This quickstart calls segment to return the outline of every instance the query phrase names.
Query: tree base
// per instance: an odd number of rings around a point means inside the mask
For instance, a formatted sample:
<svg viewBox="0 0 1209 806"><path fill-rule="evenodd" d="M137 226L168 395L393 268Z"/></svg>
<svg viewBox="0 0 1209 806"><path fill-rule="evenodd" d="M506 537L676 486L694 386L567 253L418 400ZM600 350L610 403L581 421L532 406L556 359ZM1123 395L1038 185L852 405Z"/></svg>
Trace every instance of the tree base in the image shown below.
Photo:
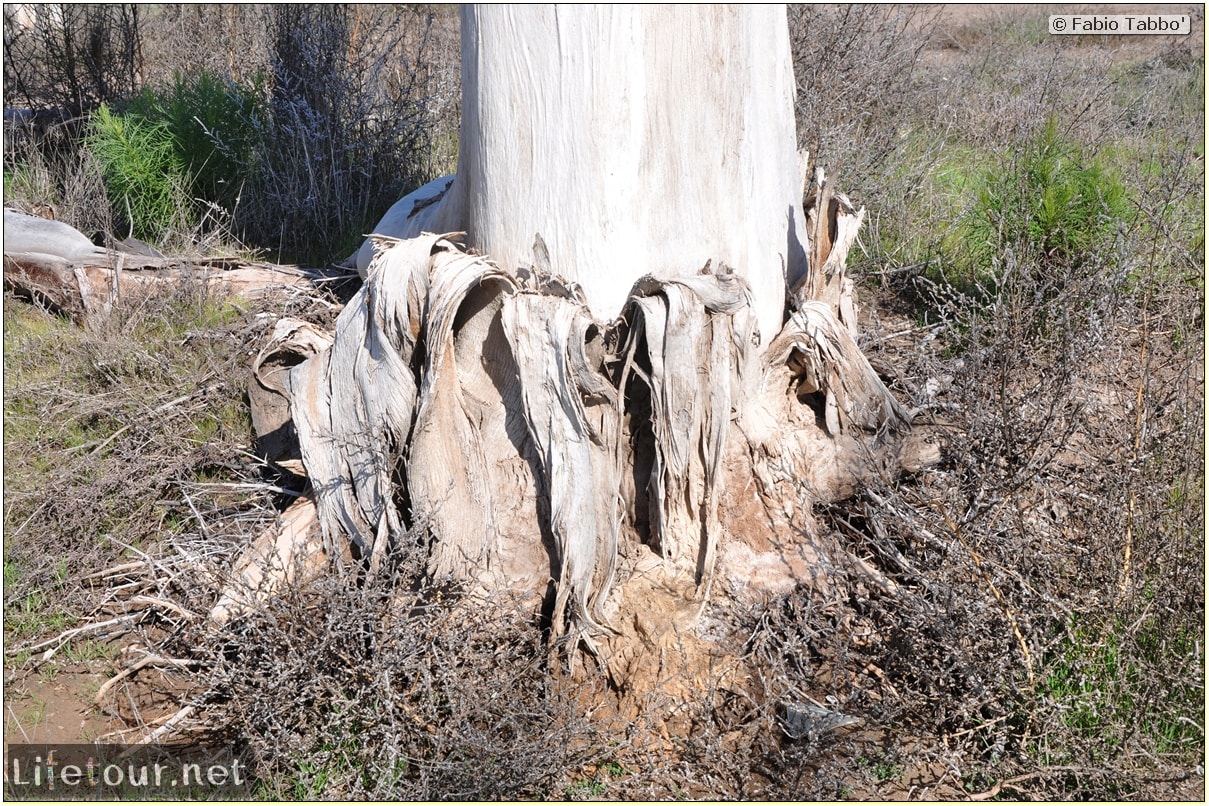
<svg viewBox="0 0 1209 806"><path fill-rule="evenodd" d="M837 315L845 306L803 301L762 354L745 282L722 266L676 280L640 279L616 322L595 321L574 286L549 273L535 248L535 266L512 274L457 248L447 237L428 235L407 241L381 240L365 286L340 316L330 349L305 328L284 327L255 364L261 389L275 390L276 416L256 416L284 434L279 401L287 397L315 504L312 521L258 542L212 616L224 620L298 573L313 574L316 555L334 559L338 566L374 575L404 552L425 551L425 576L480 591L505 589L526 596L548 617L553 639L595 651L618 687L635 686L633 668L668 637L689 634L715 588L737 602L785 592L799 585L826 586L830 569L853 564L824 544L811 513L813 505L847 497L871 474L896 474L909 419L884 386ZM288 570L294 556L306 558L303 569Z"/></svg>

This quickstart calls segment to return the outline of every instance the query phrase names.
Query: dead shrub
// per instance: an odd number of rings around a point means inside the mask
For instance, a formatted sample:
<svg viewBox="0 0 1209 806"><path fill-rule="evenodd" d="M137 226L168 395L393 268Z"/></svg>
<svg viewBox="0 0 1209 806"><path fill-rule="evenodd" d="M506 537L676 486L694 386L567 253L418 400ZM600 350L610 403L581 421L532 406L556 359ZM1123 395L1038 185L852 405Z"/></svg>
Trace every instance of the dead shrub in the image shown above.
<svg viewBox="0 0 1209 806"><path fill-rule="evenodd" d="M800 146L809 150L812 164L826 166L841 187L852 188L867 197L872 190L866 179L880 173L905 144L898 127L910 106L920 100L915 78L916 63L938 19L935 9L912 6L790 4L788 15L797 91L796 104Z"/></svg>
<svg viewBox="0 0 1209 806"><path fill-rule="evenodd" d="M263 149L251 169L253 178L233 213L248 241L314 261L341 259L352 252L383 212L407 191L434 177L429 160L439 105L434 103L433 72L423 66L430 56L436 19L432 11L369 7L278 5L272 9L272 74L268 119L247 122L258 129Z"/></svg>
<svg viewBox="0 0 1209 806"><path fill-rule="evenodd" d="M467 602L457 591L417 584L421 557L403 558L391 574L357 585L336 574L283 592L220 632L210 624L177 640L187 647L204 647L211 662L203 696L208 718L236 740L251 762L265 797L290 799L333 798L392 800L558 798L570 772L618 752L614 738L586 719L576 695L550 674L548 650L534 614L505 599ZM212 605L213 589L186 586L176 594L202 608Z"/></svg>
<svg viewBox="0 0 1209 806"><path fill-rule="evenodd" d="M4 10L4 85L6 100L14 99L29 110L61 109L66 119L77 121L101 104L127 97L137 91L143 64L140 30L145 18L143 7L137 4L62 4L6 4Z"/></svg>
<svg viewBox="0 0 1209 806"><path fill-rule="evenodd" d="M110 318L88 329L5 296L5 565L12 570L5 592L6 606L20 601L32 591L60 591L53 604L81 616L94 610L93 594L71 581L126 556L126 546L147 550L188 529L202 529L240 507L236 500L248 497L222 485L230 483L261 483L260 469L250 456L251 431L246 408L242 366L248 347L262 336L263 325L251 314L206 294L201 284L184 282L169 293L116 305ZM70 557L68 575L58 565Z"/></svg>

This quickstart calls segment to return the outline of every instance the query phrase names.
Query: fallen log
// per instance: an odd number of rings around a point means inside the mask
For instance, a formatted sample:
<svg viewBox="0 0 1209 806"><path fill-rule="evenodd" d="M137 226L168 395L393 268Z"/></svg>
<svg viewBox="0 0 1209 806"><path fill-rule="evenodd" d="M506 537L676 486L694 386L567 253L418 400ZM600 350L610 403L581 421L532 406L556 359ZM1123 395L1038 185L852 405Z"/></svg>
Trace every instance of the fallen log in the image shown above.
<svg viewBox="0 0 1209 806"><path fill-rule="evenodd" d="M5 209L3 285L17 295L78 320L105 314L122 297L137 297L189 283L199 283L217 293L248 299L283 290L312 287L316 283L345 273L228 258L186 259L163 257L132 246L114 249L95 246L85 235L63 223Z"/></svg>

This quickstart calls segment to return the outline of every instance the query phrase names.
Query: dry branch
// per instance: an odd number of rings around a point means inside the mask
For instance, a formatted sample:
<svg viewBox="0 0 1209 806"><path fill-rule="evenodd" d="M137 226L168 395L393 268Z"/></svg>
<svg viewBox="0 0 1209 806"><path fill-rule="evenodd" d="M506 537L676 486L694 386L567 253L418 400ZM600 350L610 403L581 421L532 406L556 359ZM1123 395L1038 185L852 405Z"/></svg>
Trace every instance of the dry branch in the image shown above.
<svg viewBox="0 0 1209 806"><path fill-rule="evenodd" d="M109 628L115 628L113 632L105 633L104 637L111 638L129 631L131 625L139 618L135 615L124 615L115 618L84 625L64 631L54 638L26 646L7 649L5 655L12 655L24 652L35 652L45 647L50 647L43 654L32 659L33 664L38 665L47 662L62 648L79 636L102 632Z"/></svg>
<svg viewBox="0 0 1209 806"><path fill-rule="evenodd" d="M196 705L188 705L183 707L165 721L162 725L136 741L132 742L130 747L118 757L123 758L133 754L139 747L155 743L178 729L181 724L193 714L196 709Z"/></svg>
<svg viewBox="0 0 1209 806"><path fill-rule="evenodd" d="M142 669L151 666L166 666L178 669L186 669L198 666L200 661L192 659L182 659L168 658L149 653L128 666L101 685L93 699L93 706L100 708L110 690L121 681L132 676Z"/></svg>

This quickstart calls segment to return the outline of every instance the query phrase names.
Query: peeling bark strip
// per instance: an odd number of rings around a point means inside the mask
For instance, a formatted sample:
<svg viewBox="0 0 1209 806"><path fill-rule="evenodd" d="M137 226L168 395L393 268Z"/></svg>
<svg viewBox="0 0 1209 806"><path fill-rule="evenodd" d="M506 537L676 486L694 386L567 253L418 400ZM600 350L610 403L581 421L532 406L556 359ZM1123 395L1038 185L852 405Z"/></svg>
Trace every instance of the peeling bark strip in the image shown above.
<svg viewBox="0 0 1209 806"><path fill-rule="evenodd" d="M841 324L830 305L818 302L806 302L792 316L768 350L769 363L787 363L799 375L799 394L821 393L825 399L824 416L827 432L834 436L856 429L875 432L887 425L900 428L911 424L907 413L884 385L857 345L848 328Z"/></svg>
<svg viewBox="0 0 1209 806"><path fill-rule="evenodd" d="M497 571L506 558L505 540L517 525L515 509L526 496L525 462L519 453L523 423L516 419L519 396L515 363L501 332L500 311L503 293L514 288L514 279L488 262L449 247L431 262L425 320L422 326L427 352L422 372L418 410L410 445L407 476L414 520L426 523L433 539L429 570L434 576L468 579L475 573ZM531 520L531 535L537 535L536 522Z"/></svg>
<svg viewBox="0 0 1209 806"><path fill-rule="evenodd" d="M655 436L655 456L648 489L652 544L666 560L691 563L697 582L709 584L718 531L716 493L723 451L737 395L759 337L751 306L751 292L742 279L724 268L719 274L706 273L692 278L663 282L650 277L640 279L628 304L634 320L631 340L641 337L649 371L643 376L651 391L651 422Z"/></svg>
<svg viewBox="0 0 1209 806"><path fill-rule="evenodd" d="M410 430L418 392L410 364L417 337L413 325L423 315L419 308L427 289L429 259L439 240L434 235L381 251L370 268L370 278L338 318L332 346L290 370L289 389L303 460L316 495L321 526L329 553L338 556L335 549L343 535L351 538L361 554L371 556L371 569L376 570L391 542L397 540L403 529L396 504L394 472Z"/></svg>
<svg viewBox="0 0 1209 806"><path fill-rule="evenodd" d="M561 629L569 603L573 621L596 633L604 619L600 610L615 577L620 526L621 420L618 395L598 366L592 366L585 349L590 332L597 328L585 306L570 299L530 292L510 297L503 306L503 324L520 373L525 422L540 459L541 482L549 498L549 526L557 548L558 582L552 617L556 632Z"/></svg>

